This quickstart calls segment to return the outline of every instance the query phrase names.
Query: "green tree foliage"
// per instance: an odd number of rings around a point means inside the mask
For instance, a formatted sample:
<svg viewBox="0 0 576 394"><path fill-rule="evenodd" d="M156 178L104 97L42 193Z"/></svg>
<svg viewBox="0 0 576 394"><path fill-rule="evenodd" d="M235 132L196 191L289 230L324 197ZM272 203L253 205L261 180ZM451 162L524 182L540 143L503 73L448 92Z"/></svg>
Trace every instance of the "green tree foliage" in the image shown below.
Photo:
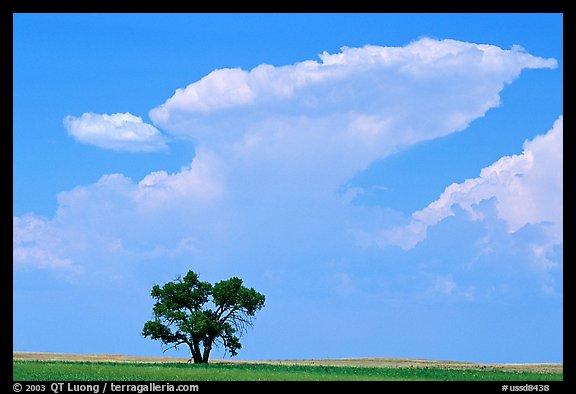
<svg viewBox="0 0 576 394"><path fill-rule="evenodd" d="M242 279L235 277L212 284L199 280L198 274L190 270L184 277L178 277L175 281L164 284L164 286L154 285L150 294L156 301L153 307L153 320L147 321L142 329L142 335L161 342L169 348L176 348L181 345L187 345L191 352L193 363L208 363L209 356L214 344L221 345L234 357L241 347L240 337L252 323L255 313L264 307L265 299L264 295L244 286Z"/></svg>

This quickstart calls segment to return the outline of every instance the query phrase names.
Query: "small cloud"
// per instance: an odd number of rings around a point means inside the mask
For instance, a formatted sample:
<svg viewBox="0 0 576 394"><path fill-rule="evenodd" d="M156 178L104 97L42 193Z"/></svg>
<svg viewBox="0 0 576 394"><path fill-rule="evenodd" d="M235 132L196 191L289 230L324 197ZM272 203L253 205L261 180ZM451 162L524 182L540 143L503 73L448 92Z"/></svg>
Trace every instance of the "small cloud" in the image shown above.
<svg viewBox="0 0 576 394"><path fill-rule="evenodd" d="M453 294L457 286L451 276L444 277L442 276L437 276L434 280L434 285L431 291L438 294L449 295Z"/></svg>
<svg viewBox="0 0 576 394"><path fill-rule="evenodd" d="M79 142L97 146L104 149L108 149L118 151L149 152L167 149L165 139L158 129L151 125L143 122L141 118L128 113L118 113L110 115L106 114L84 113L79 117L69 116L65 117L63 123L69 134Z"/></svg>

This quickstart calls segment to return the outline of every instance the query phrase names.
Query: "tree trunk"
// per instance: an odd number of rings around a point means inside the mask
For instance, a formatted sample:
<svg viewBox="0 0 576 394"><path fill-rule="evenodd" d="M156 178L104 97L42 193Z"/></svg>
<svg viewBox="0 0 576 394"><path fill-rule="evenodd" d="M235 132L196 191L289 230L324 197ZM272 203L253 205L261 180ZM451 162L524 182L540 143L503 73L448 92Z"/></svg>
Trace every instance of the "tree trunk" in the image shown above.
<svg viewBox="0 0 576 394"><path fill-rule="evenodd" d="M208 363L208 361L212 346L214 339L215 338L208 337L204 342L204 351L202 359L203 364L204 363Z"/></svg>
<svg viewBox="0 0 576 394"><path fill-rule="evenodd" d="M193 361L196 364L203 363L203 361L198 341L193 341L193 343L190 347L191 352Z"/></svg>

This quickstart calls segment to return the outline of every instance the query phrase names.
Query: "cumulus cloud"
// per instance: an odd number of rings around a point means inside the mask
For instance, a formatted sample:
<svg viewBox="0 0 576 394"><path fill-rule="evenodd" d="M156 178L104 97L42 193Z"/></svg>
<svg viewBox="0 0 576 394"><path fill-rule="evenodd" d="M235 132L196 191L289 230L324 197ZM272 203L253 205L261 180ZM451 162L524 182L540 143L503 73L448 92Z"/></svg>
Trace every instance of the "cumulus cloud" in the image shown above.
<svg viewBox="0 0 576 394"><path fill-rule="evenodd" d="M122 254L133 259L210 250L204 256L211 260L215 250L232 254L250 250L250 259L260 252L268 263L271 256L303 254L318 248L317 238L321 237L324 244L341 245L347 238L350 226L358 228L358 210L350 204L350 193L337 194L351 177L374 161L411 144L459 131L498 104L500 91L526 68L553 68L555 60L535 57L517 48L505 50L492 46L446 40L421 39L404 47L367 46L360 48L344 48L337 54L322 53L318 62L310 60L285 66L260 65L249 71L234 69L217 70L182 89L149 113L154 124L177 137L195 139L196 155L190 165L175 173L155 171L135 182L121 174L104 174L98 182L60 193L56 217L42 221L44 227L65 243L74 243L75 250L58 249L58 242L41 237L17 217L13 227L31 240L15 245L21 258L15 259L19 266L32 259L32 254L54 257L53 263L87 264L99 253ZM156 129L131 114L98 115L86 113L79 118L69 117L65 120L67 130L80 141L118 150L152 150L164 147L164 139ZM438 207L416 215L407 227L396 228L379 241L411 247L449 209L438 203ZM519 182L542 182L532 166L525 171ZM502 202L503 215L512 223L515 216L510 203ZM546 196L538 196L527 185L523 194L532 193L536 208ZM538 157L540 151L535 140L525 148ZM375 220L374 211L364 207L363 219ZM546 214L535 209L532 220L540 220Z"/></svg>
<svg viewBox="0 0 576 394"><path fill-rule="evenodd" d="M211 209L226 194L216 159L206 152L199 152L190 165L182 167L180 171L172 174L163 171L150 173L137 183L122 174L105 174L95 183L75 188L58 194L58 207L55 217L51 219L39 217L33 214L13 218L13 257L14 267L20 269L38 268L60 270L78 274L83 266L103 255L109 260L111 255L134 258L169 257L193 253L195 249L194 243L196 239L213 236L213 227L218 225L218 221Z"/></svg>
<svg viewBox="0 0 576 394"><path fill-rule="evenodd" d="M165 171L156 171L145 176L137 185L134 197L141 203L144 202L149 206L150 204L159 205L165 202L173 202L176 200L195 201L193 200L206 201L216 199L223 195L224 191L223 179L219 178L224 175L221 171L219 161L212 153L202 150L198 150L195 157L190 165L182 168L180 172L173 174L169 174Z"/></svg>
<svg viewBox="0 0 576 394"><path fill-rule="evenodd" d="M173 96L148 113L154 124L177 137L193 139L197 145L253 165L275 167L277 171L315 173L314 178L333 189L372 162L409 145L465 129L469 124L500 103L499 92L526 68L555 68L557 61L533 56L518 48L506 50L493 46L456 41L424 38L403 47L388 47L369 45L359 48L343 47L338 54L321 53L319 61L311 60L278 67L262 64L248 71L236 68L215 70L198 81L176 91ZM336 175L333 164L338 162Z"/></svg>
<svg viewBox="0 0 576 394"><path fill-rule="evenodd" d="M330 112L359 110L364 113L380 111L382 103L391 103L393 99L402 98L406 92L402 90L402 86L410 87L419 82L446 82L453 77L462 78L473 84L476 79L476 91L484 86L480 79L489 80L493 86L486 88L500 90L503 84L511 81L525 68L556 68L556 61L532 56L518 47L508 50L489 45L482 45L451 40L436 40L424 38L403 47L385 47L369 45L359 48L343 47L340 53L332 54L324 53L320 55L320 61L309 60L291 65L278 67L262 64L249 71L236 68L215 70L200 80L177 90L173 96L160 106L150 111L150 115L155 123L172 130L184 132L178 125L186 122L188 117L200 116L235 108L245 108L251 106L270 106L279 112L285 111L294 112L294 106L286 109L285 104L301 103L295 107L298 113L321 114L328 109ZM196 133L194 129L186 131L192 134ZM496 97L488 97L487 102Z"/></svg>
<svg viewBox="0 0 576 394"><path fill-rule="evenodd" d="M563 242L563 119L561 115L548 132L524 143L522 154L503 157L491 165L481 170L479 177L449 185L439 197L425 208L412 214L408 224L384 230L379 236L377 242L381 245L397 245L405 249L410 249L425 239L429 228L436 225L446 218L454 215L454 207L457 206L467 211L473 220L483 220L484 213L478 207L482 201L495 199L497 217L505 221L510 234L529 224L543 224L550 244L555 245ZM542 254L541 246L534 246L534 251Z"/></svg>
<svg viewBox="0 0 576 394"><path fill-rule="evenodd" d="M156 127L143 122L140 117L127 113L118 113L110 115L106 114L84 113L79 117L69 116L65 117L63 123L69 134L77 140L82 143L94 145L101 148L119 151L148 152L166 149L166 144L165 139Z"/></svg>

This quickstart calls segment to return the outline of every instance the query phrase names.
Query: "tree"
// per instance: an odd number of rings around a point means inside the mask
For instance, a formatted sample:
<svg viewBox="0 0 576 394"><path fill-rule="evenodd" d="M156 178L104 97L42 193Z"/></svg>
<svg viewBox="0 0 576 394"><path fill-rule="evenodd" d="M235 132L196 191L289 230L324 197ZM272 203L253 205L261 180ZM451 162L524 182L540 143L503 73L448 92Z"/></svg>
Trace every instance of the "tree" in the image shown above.
<svg viewBox="0 0 576 394"><path fill-rule="evenodd" d="M150 294L156 301L153 307L154 319L146 322L142 331L142 336L161 341L163 345L170 345L165 350L183 345L189 346L194 363L208 363L209 356L214 344L221 345L234 357L241 346L240 337L252 323L255 313L264 307L265 299L264 295L244 286L242 279L235 277L212 284L199 280L199 275L190 270L184 277L177 277L175 281L164 284L164 286L154 285Z"/></svg>

